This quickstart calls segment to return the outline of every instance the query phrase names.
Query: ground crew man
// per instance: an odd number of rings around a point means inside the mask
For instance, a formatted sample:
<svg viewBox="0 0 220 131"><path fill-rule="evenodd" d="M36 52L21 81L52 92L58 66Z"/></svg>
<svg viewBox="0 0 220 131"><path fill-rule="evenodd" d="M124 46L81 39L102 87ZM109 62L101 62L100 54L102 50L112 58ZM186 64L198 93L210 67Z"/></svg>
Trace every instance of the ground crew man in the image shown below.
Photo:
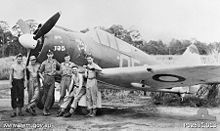
<svg viewBox="0 0 220 131"><path fill-rule="evenodd" d="M28 104L26 110L26 112L33 114L31 115L36 115L36 113L34 109L39 99L39 88L40 86L38 74L39 72L38 73L40 65L41 64L36 63L36 58L35 56L31 56L30 58L30 62L32 62L28 65L27 70L28 75L29 73L29 79L27 91L28 91Z"/></svg>
<svg viewBox="0 0 220 131"><path fill-rule="evenodd" d="M77 105L79 101L82 97L82 96L86 94L86 89L83 78L83 75L79 73L77 65L74 69L73 67L73 74L71 84L70 86L72 86L70 87L74 86L74 92L73 90L74 98L74 99L70 107L71 107L69 112L65 114L64 113L64 117L69 117L73 114L74 114L77 107Z"/></svg>
<svg viewBox="0 0 220 131"><path fill-rule="evenodd" d="M60 88L61 86L60 91L60 98L59 102L60 104L62 103L64 98L66 94L66 90L70 89L69 88L70 83L71 81L72 71L72 67L76 65L72 62L70 62L70 58L71 59L69 54L65 54L64 59L65 61L62 63L61 64L60 72L62 77L61 79Z"/></svg>
<svg viewBox="0 0 220 131"><path fill-rule="evenodd" d="M47 54L48 59L44 61L41 65L39 72L39 76L42 78L43 82L43 93L42 102L44 105L43 111L43 115L48 116L46 115L50 115L49 110L50 107L53 101L54 96L55 80L55 75L57 72L57 66L59 69L60 65L59 62L57 60L53 59L53 53L50 49ZM44 74L44 75L42 74L43 72Z"/></svg>
<svg viewBox="0 0 220 131"><path fill-rule="evenodd" d="M23 58L21 54L18 54L16 57L16 63L15 63L11 66L10 77L9 79L11 88L11 105L13 109L13 113L12 113L11 117L19 116L23 116L22 112L22 108L24 105L24 88L26 87L26 83L25 66L22 62L23 60Z"/></svg>
<svg viewBox="0 0 220 131"><path fill-rule="evenodd" d="M94 63L93 58L91 55L88 55L86 59L87 59L88 64L85 66L84 67L86 68L85 75L86 79L87 77L86 87L86 91L87 103L89 112L88 116L91 116L92 117L96 115L97 107L98 92L97 81L96 77L98 72L99 72L103 69L102 68L98 66L98 65Z"/></svg>
<svg viewBox="0 0 220 131"><path fill-rule="evenodd" d="M69 112L64 115L66 117L70 117L74 112L77 106L77 104L80 99L86 92L85 87L83 81L83 75L79 73L78 68L77 66L73 66L72 71L73 69L73 73L71 78L71 82L69 86L69 94L68 96L64 98L64 102L62 103L60 107L61 107L61 110L59 114L58 115L58 116L62 116L65 112L66 109L69 104L71 104L71 108ZM74 99L72 105L71 103L72 99Z"/></svg>

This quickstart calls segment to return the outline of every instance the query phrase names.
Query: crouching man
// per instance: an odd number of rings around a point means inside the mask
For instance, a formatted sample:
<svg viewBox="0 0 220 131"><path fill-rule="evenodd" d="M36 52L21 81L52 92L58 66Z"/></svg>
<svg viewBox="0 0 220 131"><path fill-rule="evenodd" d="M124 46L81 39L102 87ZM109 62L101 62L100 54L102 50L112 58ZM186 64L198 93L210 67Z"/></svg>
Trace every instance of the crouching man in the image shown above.
<svg viewBox="0 0 220 131"><path fill-rule="evenodd" d="M61 110L57 116L62 116L64 115L64 117L69 117L73 114L74 114L75 111L77 107L77 105L82 96L85 95L86 91L85 86L83 84L83 75L79 73L77 65L72 67L73 73L71 77L71 82L69 88L69 95L65 97L63 102L60 107L61 109ZM64 114L66 109L66 108L71 104L69 112L68 112L65 114ZM73 102L71 101L73 100ZM72 105L71 103L72 102Z"/></svg>

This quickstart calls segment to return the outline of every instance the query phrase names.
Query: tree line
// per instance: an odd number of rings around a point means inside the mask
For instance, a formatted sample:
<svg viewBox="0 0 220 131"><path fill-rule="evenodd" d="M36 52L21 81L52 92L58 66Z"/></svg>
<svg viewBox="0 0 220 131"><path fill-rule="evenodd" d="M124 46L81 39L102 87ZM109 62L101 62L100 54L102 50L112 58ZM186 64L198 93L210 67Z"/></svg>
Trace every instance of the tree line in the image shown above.
<svg viewBox="0 0 220 131"><path fill-rule="evenodd" d="M149 54L156 55L181 55L186 49L189 45L194 44L196 45L201 55L207 55L211 53L212 53L213 49L217 50L219 53L220 49L220 42L216 42L208 43L202 42L195 39L191 40L184 40L172 39L169 43L165 43L161 40L151 40L147 41L143 39L139 31L134 29L132 30L125 29L122 25L112 25L111 27L107 28L103 28L103 30L104 30L127 42ZM138 37L137 38L137 39L134 38Z"/></svg>

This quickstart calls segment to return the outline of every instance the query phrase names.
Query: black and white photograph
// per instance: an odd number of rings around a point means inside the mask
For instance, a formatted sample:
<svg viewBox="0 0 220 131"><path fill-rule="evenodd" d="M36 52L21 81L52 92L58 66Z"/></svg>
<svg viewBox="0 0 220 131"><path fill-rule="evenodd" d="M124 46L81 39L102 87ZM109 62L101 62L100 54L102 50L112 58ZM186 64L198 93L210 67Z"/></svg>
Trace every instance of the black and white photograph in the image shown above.
<svg viewBox="0 0 220 131"><path fill-rule="evenodd" d="M0 0L0 111L0 130L25 131L33 130L56 131L195 131L220 131L220 0L214 0Z"/></svg>

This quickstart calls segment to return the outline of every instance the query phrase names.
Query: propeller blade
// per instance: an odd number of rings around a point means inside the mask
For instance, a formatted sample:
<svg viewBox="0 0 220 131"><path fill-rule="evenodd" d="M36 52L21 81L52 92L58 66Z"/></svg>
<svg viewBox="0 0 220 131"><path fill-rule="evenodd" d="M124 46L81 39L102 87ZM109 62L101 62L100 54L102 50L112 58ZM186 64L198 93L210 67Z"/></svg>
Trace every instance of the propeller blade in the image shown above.
<svg viewBox="0 0 220 131"><path fill-rule="evenodd" d="M58 12L54 15L43 24L43 25L38 31L34 37L35 41L36 40L50 31L54 26L57 22L61 15L61 14L62 13Z"/></svg>
<svg viewBox="0 0 220 131"><path fill-rule="evenodd" d="M20 28L23 34L30 34L30 27L21 19L20 18L16 24L19 25Z"/></svg>

